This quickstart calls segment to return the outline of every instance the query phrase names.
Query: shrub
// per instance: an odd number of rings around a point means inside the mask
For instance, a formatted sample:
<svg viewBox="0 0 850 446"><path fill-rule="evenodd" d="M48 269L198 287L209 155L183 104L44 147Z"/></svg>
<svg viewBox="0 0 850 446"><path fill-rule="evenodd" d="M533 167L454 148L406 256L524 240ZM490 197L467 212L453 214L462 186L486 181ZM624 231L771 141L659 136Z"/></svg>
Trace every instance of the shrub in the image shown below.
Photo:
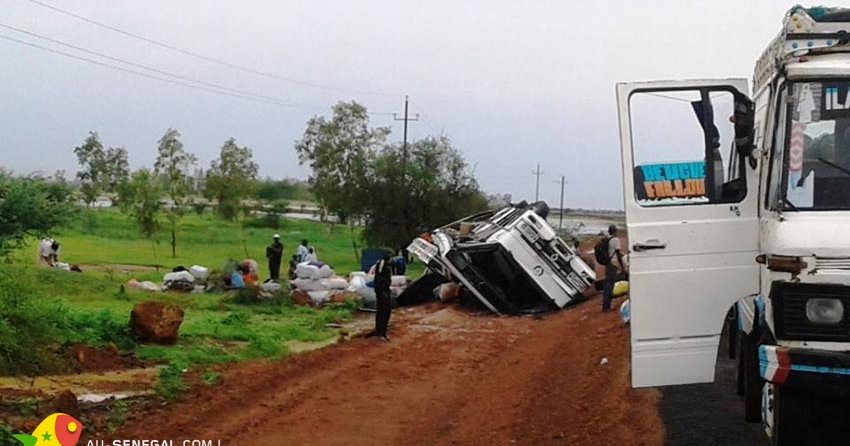
<svg viewBox="0 0 850 446"><path fill-rule="evenodd" d="M57 306L49 304L45 298L37 290L31 276L15 274L15 268L5 268L0 271L0 370L5 374L37 374L54 369L58 365L50 353L50 349L62 333L57 328L62 326L65 315Z"/></svg>
<svg viewBox="0 0 850 446"><path fill-rule="evenodd" d="M158 381L154 388L157 394L166 401L174 401L178 399L186 388L186 386L183 381L183 370L187 367L183 362L176 361L171 363L167 366L161 369Z"/></svg>

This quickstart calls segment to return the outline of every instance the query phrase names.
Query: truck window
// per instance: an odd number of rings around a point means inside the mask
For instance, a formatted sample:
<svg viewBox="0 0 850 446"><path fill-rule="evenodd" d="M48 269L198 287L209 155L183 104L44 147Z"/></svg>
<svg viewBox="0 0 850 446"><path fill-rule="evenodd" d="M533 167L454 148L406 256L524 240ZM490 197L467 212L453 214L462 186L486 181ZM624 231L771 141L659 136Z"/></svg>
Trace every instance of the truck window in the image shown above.
<svg viewBox="0 0 850 446"><path fill-rule="evenodd" d="M636 201L643 207L740 202L746 196L745 161L737 152L734 145L734 123L732 119L735 99L730 91L704 90L678 90L662 92L635 92L630 99Z"/></svg>
<svg viewBox="0 0 850 446"><path fill-rule="evenodd" d="M850 99L848 95L850 81L831 80L822 82L801 82L792 84L790 88L791 97L786 114L786 137L780 183L782 187L784 206L786 210L850 210Z"/></svg>

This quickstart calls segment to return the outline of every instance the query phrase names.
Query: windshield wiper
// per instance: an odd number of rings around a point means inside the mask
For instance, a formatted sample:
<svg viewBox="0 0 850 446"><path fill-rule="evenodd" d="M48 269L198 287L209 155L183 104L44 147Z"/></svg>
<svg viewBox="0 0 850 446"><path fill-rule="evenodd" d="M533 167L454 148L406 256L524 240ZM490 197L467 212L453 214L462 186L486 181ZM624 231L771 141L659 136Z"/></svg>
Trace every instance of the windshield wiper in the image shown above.
<svg viewBox="0 0 850 446"><path fill-rule="evenodd" d="M816 158L821 162L825 164L838 170L846 175L850 176L850 169L845 168L839 165L825 159L821 157Z"/></svg>

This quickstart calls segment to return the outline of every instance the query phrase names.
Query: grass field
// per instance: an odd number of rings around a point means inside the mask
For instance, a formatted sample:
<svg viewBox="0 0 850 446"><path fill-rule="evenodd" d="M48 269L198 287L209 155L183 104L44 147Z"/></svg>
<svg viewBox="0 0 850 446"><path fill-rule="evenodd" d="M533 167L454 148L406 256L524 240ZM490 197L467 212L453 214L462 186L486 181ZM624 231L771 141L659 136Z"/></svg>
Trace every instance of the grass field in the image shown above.
<svg viewBox="0 0 850 446"><path fill-rule="evenodd" d="M81 265L84 273L76 274L37 266L34 243L16 253L10 266L16 281L26 284L40 302L58 306L56 311L72 316L74 328L60 334L57 343L82 342L93 344L115 343L124 350L133 350L138 358L176 364L182 367L253 358L279 357L287 353L284 343L288 341L321 341L336 335L336 331L325 328L325 324L350 318L357 306L345 305L317 310L312 308L295 306L283 299L272 303L247 305L234 302L234 293L151 293L122 286L131 278L161 282L163 274L176 265L204 265L215 271L229 259L243 259L246 252L260 264L261 279L267 276L264 251L274 233L280 233L285 247L285 258L292 256L300 239L308 239L317 250L320 260L330 263L341 276L359 268L351 246L351 234L346 226L338 226L331 232L325 224L307 221L282 220L279 229L256 227L257 222L249 222L242 231L236 223L222 221L210 215L188 215L181 221L177 236L177 258L172 258L169 244L170 234L162 231L155 256L152 242L141 238L133 223L127 216L111 210L84 211L70 224L50 234L61 242L60 261ZM184 309L185 317L177 346L136 345L123 334L109 333L127 327L130 311L134 304L146 299L175 303ZM161 265L158 273L150 266Z"/></svg>

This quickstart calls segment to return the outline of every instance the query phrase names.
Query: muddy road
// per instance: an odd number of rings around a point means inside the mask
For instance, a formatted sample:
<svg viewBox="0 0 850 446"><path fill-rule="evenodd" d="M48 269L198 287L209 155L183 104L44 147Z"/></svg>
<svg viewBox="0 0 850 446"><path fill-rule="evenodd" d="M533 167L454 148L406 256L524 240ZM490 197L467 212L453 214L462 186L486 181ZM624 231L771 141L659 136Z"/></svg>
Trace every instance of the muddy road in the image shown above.
<svg viewBox="0 0 850 446"><path fill-rule="evenodd" d="M629 388L628 332L615 313L600 314L596 300L570 310L546 315L541 318L481 316L438 304L395 311L390 343L362 338L277 362L236 365L224 372L219 385L192 390L180 403L135 416L113 438L221 439L223 444L249 444L261 446L288 444L333 445L399 444L412 445L575 445L586 444L663 445L665 432L656 407L661 394L654 390L633 390Z"/></svg>

